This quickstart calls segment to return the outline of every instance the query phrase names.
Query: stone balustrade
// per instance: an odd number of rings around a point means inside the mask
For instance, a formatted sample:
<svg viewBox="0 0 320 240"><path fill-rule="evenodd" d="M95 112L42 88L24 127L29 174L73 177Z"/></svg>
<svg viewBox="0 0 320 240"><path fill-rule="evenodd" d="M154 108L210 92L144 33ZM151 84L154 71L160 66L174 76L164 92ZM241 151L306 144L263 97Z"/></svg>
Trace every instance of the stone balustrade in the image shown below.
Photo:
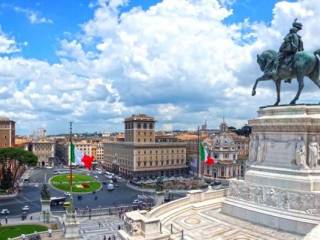
<svg viewBox="0 0 320 240"><path fill-rule="evenodd" d="M215 191L209 190L204 192L200 190L193 190L189 191L186 197L164 204L152 209L151 211L147 213L147 217L150 217L155 218L164 215L164 214L173 210L179 208L192 204L223 197L224 197L226 192L225 189L221 189L223 190L213 190Z"/></svg>
<svg viewBox="0 0 320 240"><path fill-rule="evenodd" d="M31 239L36 235L39 235L41 240L45 240L47 239L54 240L63 239L63 230L59 229L60 230L52 230L51 236L49 236L49 232L47 231L33 233L29 234L25 234L23 239L23 236L21 236L13 238L9 238L8 240L21 240L26 239L24 240Z"/></svg>

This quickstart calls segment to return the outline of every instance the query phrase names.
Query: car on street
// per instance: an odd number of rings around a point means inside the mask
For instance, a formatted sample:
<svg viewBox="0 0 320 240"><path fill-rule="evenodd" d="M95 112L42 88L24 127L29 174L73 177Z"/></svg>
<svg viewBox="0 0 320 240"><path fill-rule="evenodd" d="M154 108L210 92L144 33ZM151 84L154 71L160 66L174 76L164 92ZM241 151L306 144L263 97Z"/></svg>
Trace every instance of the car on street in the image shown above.
<svg viewBox="0 0 320 240"><path fill-rule="evenodd" d="M93 177L96 179L100 178L96 175Z"/></svg>
<svg viewBox="0 0 320 240"><path fill-rule="evenodd" d="M1 212L1 214L10 214L10 211L9 210L5 208L6 209L2 209Z"/></svg>
<svg viewBox="0 0 320 240"><path fill-rule="evenodd" d="M27 205L25 205L22 209L22 211L29 211L30 209L31 208Z"/></svg>
<svg viewBox="0 0 320 240"><path fill-rule="evenodd" d="M107 186L107 190L109 191L113 191L114 189L114 185L111 183L110 182Z"/></svg>
<svg viewBox="0 0 320 240"><path fill-rule="evenodd" d="M64 192L64 195L66 196L70 196L72 195L68 192Z"/></svg>

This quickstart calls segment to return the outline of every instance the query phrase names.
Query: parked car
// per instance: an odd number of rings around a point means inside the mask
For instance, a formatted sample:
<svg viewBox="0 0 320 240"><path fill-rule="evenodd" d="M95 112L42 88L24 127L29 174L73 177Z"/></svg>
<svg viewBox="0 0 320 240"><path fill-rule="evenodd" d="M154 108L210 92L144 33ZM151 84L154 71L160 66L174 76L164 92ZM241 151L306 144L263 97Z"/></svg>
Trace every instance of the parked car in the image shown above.
<svg viewBox="0 0 320 240"><path fill-rule="evenodd" d="M30 209L31 208L27 205L25 205L22 209L22 211L29 211Z"/></svg>
<svg viewBox="0 0 320 240"><path fill-rule="evenodd" d="M6 209L2 209L1 212L1 214L10 214L10 211L9 210L5 208Z"/></svg>

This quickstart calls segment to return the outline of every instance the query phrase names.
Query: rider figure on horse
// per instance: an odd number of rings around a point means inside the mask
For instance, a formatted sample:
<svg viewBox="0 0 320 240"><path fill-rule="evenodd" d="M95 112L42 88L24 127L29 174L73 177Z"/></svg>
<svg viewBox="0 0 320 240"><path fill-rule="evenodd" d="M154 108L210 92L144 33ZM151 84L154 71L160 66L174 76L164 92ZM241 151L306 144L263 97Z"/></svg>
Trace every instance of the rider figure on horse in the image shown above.
<svg viewBox="0 0 320 240"><path fill-rule="evenodd" d="M302 23L297 22L297 18L293 23L289 33L285 36L284 41L281 45L279 51L274 70L273 72L275 73L283 66L285 66L291 70L293 66L292 65L293 59L295 55L298 51L302 51L304 50L303 45L303 43L300 35L298 35L298 30L299 32L302 28ZM284 81L290 83L291 83L291 79L288 79Z"/></svg>

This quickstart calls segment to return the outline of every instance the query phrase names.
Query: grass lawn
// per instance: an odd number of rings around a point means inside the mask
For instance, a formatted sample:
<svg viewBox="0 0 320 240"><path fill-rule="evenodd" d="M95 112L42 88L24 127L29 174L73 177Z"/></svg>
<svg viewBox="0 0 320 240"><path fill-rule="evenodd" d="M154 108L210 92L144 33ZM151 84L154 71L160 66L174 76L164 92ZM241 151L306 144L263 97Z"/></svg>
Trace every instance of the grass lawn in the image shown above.
<svg viewBox="0 0 320 240"><path fill-rule="evenodd" d="M21 236L21 234L28 234L36 232L34 231L40 232L48 230L49 229L45 226L37 225L14 225L12 226L1 226L0 229L0 240L6 240L9 238L11 238Z"/></svg>
<svg viewBox="0 0 320 240"><path fill-rule="evenodd" d="M100 189L101 185L101 183L95 180L93 177L85 175L77 174L72 174L73 178L72 183L72 192L79 193L91 192ZM69 183L69 174L60 174L62 175L58 175L51 178L50 183L54 187L63 191L70 192Z"/></svg>

